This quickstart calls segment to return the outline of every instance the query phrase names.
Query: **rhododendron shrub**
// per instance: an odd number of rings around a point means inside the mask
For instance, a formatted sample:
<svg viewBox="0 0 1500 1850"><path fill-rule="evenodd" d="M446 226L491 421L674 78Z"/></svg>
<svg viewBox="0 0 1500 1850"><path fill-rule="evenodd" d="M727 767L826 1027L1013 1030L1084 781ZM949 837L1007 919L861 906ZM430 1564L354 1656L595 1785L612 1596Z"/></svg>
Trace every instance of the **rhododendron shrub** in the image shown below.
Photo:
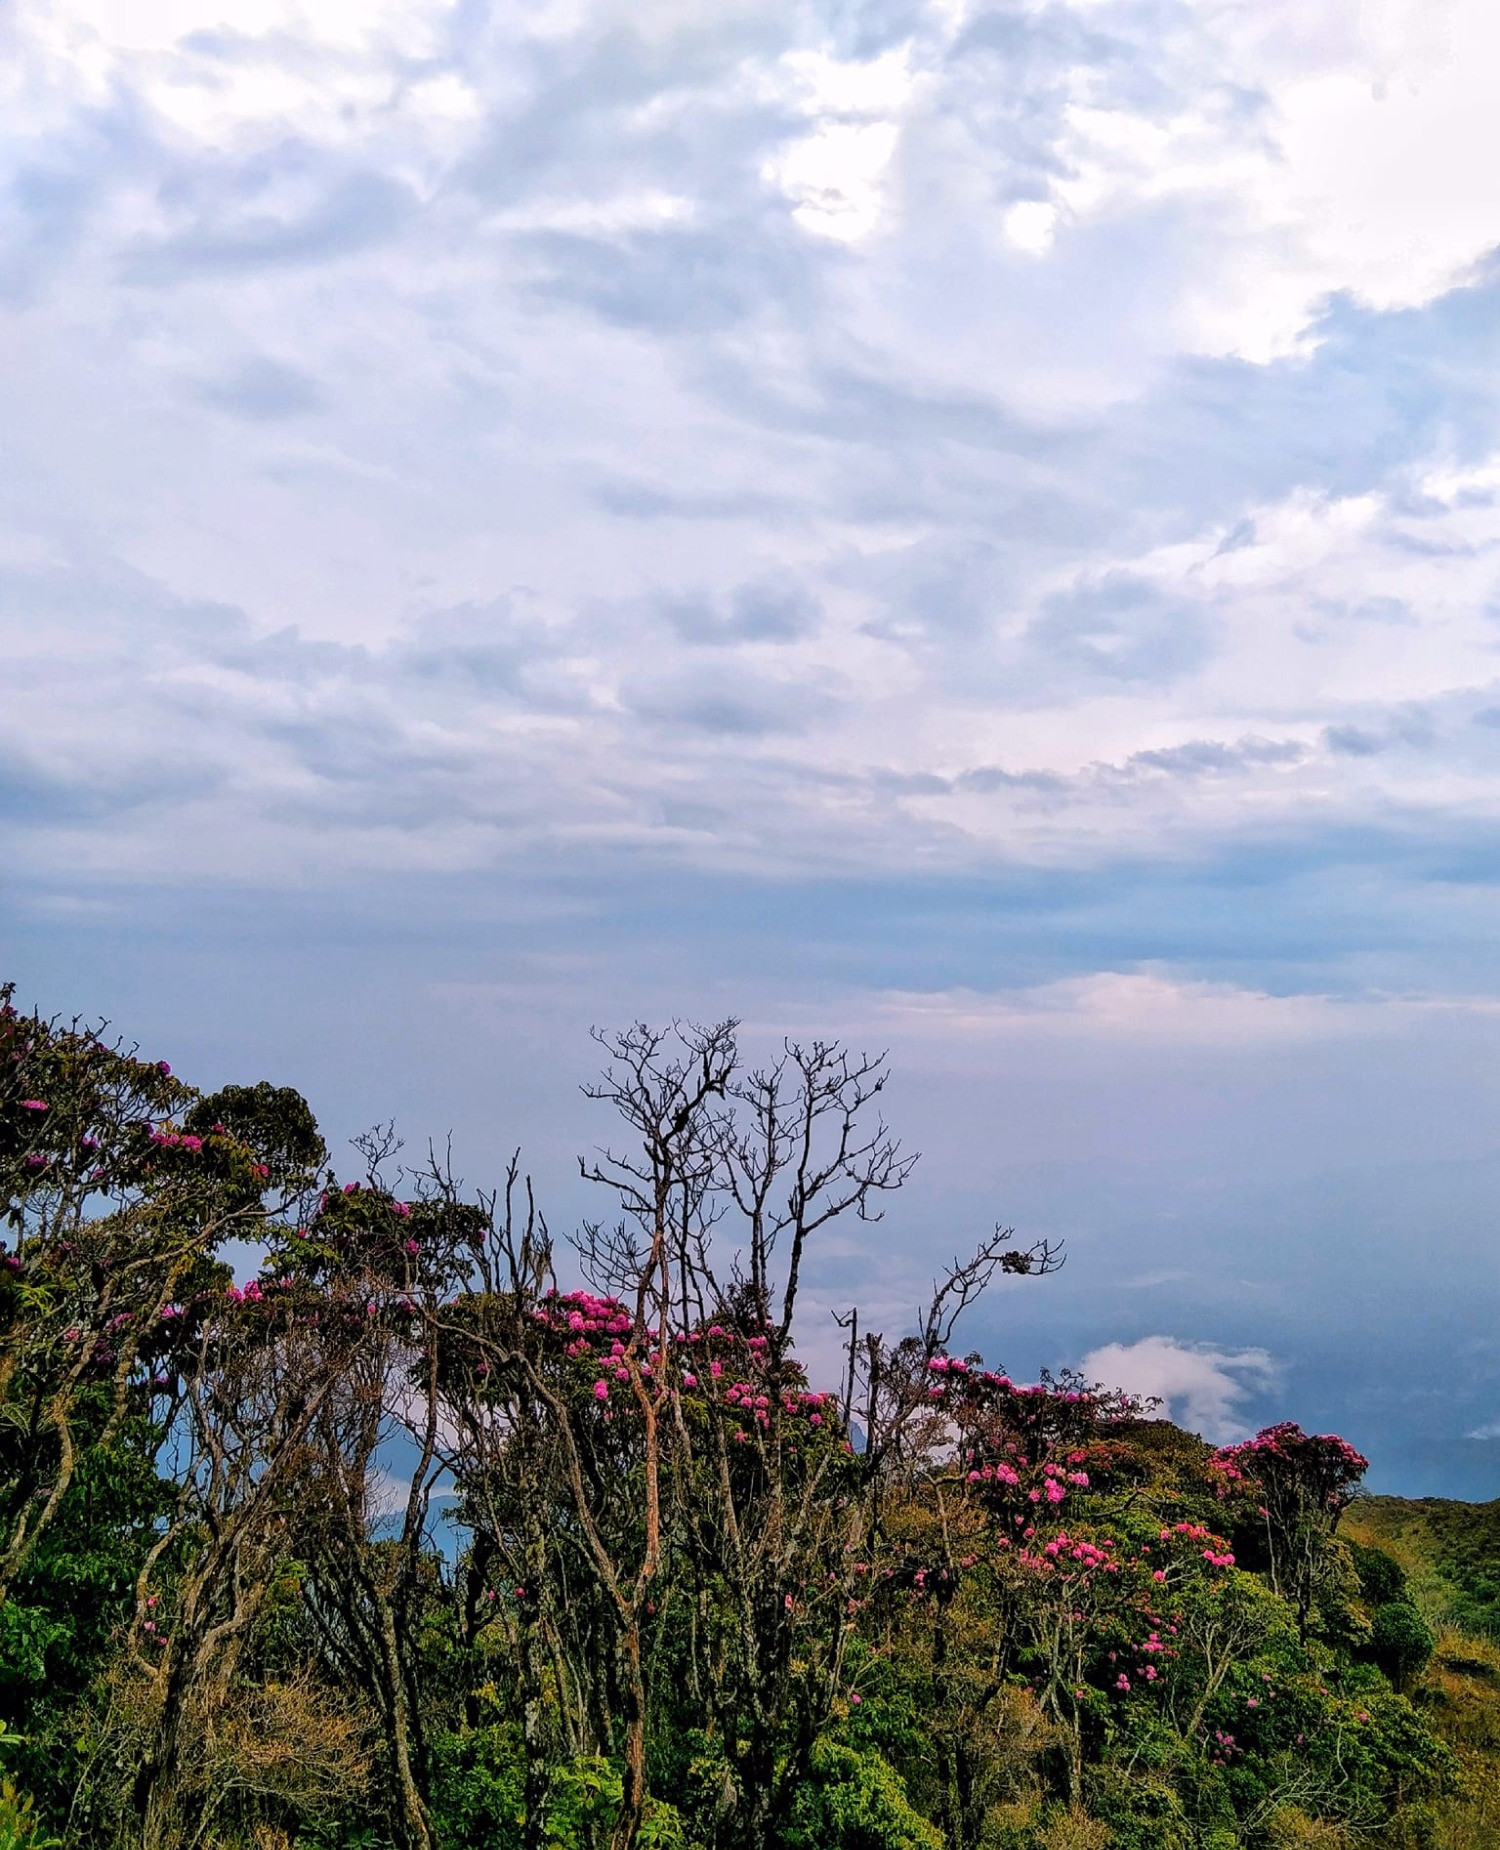
<svg viewBox="0 0 1500 1850"><path fill-rule="evenodd" d="M1251 1547L1262 1547L1273 1587L1294 1601L1304 1633L1322 1594L1345 1577L1345 1563L1326 1544L1368 1468L1368 1460L1338 1435L1308 1435L1295 1423L1285 1422L1261 1431L1253 1439L1219 1450L1209 1462L1221 1496Z"/></svg>
<svg viewBox="0 0 1500 1850"><path fill-rule="evenodd" d="M812 1242L840 1216L872 1219L911 1166L872 1111L885 1071L830 1044L788 1047L769 1069L746 1071L727 1023L712 1030L632 1030L607 1042L611 1063L595 1094L617 1109L635 1141L584 1168L618 1202L621 1220L587 1228L581 1244L593 1287L561 1292L551 1280L551 1249L533 1216L518 1230L505 1215L472 1255L472 1277L430 1320L451 1461L486 1582L478 1598L512 1649L528 1758L528 1816L545 1811L546 1764L566 1744L594 1744L623 1753L626 1775L617 1842L630 1842L661 1732L709 1731L720 1844L769 1847L785 1824L820 1733L842 1697L843 1663L868 1588L862 1573L891 1463L916 1446L925 1402L899 1386L884 1344L854 1322L842 1394L813 1388L794 1352L802 1270ZM938 1293L943 1306L960 1309L1004 1260L1022 1271L1043 1260L1003 1251L998 1235ZM561 1691L560 1713L545 1718L544 1688Z"/></svg>
<svg viewBox="0 0 1500 1850"><path fill-rule="evenodd" d="M1008 1689L1024 1685L1050 1734L1062 1796L1078 1805L1088 1753L1109 1738L1125 1697L1155 1710L1187 1700L1187 1680L1180 1674L1182 1607L1235 1567L1229 1542L1197 1520L1151 1521L1134 1502L1103 1494L1120 1469L1118 1434L1139 1412L1127 1397L1086 1387L1073 1377L1021 1386L971 1355L959 1361L939 1353L921 1364L931 1452L927 1469L912 1476L906 1508L927 1513L907 1521L897 1551L875 1568L875 1609L905 1608L904 1638L923 1634L933 1677L931 1738L945 1767L943 1785L933 1801L953 1845L978 1844L993 1783L982 1778L975 1743Z"/></svg>
<svg viewBox="0 0 1500 1850"><path fill-rule="evenodd" d="M322 1157L310 1115L297 1095L266 1087L255 1129L271 1132L274 1152L221 1121L216 1106L173 1077L168 1067L106 1042L79 1023L62 1024L17 1012L8 989L0 991L0 1215L7 1232L0 1258L0 1390L13 1414L0 1429L0 1476L4 1481L5 1529L0 1535L0 1601L12 1591L46 1528L56 1519L85 1449L110 1446L129 1421L147 1418L162 1433L188 1332L180 1316L181 1302L214 1278L217 1253L228 1240L254 1235L266 1219L274 1160L278 1185L295 1189L304 1177L284 1128L290 1120L304 1133L303 1158Z"/></svg>
<svg viewBox="0 0 1500 1850"><path fill-rule="evenodd" d="M1146 1764L1186 1841L1218 1809L1232 1827L1292 1799L1286 1756L1294 1750L1320 1769L1299 1800L1312 1816L1364 1819L1388 1802L1378 1781L1354 1793L1339 1790L1340 1742L1361 1711L1361 1696L1339 1692L1325 1662L1301 1639L1296 1609L1241 1565L1223 1519L1238 1516L1219 1458L1198 1441L1179 1445L1167 1471L1151 1428L1131 1401L1068 1378L1022 1386L971 1356L911 1352L904 1357L908 1394L924 1402L926 1465L908 1472L898 1520L887 1524L886 1549L871 1556L869 1604L856 1663L861 1702L847 1723L887 1753L956 1850L984 1843L991 1809L1036 1778L1074 1810L1104 1801L1093 1768ZM1019 1688L1035 1715L1036 1752L1024 1770L994 1751L994 1729L1018 1724L1009 1702ZM1447 1775L1442 1757L1418 1724L1406 1791L1433 1791ZM896 1734L876 1731L867 1693L897 1714L901 1706L887 1679L891 1664L907 1666L900 1697L922 1721ZM1149 1832L1168 1827L1140 1793ZM1255 1663L1256 1687L1244 1687L1246 1664ZM1125 1803L1117 1778L1111 1803Z"/></svg>
<svg viewBox="0 0 1500 1850"><path fill-rule="evenodd" d="M159 1595L141 1591L131 1625L131 1580L168 1555L182 1480L165 1497L154 1490L158 1464L177 1470L192 1447L190 1409L218 1341L207 1334L230 1306L231 1275L221 1256L228 1242L256 1238L309 1181L323 1155L311 1114L296 1093L264 1085L203 1097L169 1071L83 1026L19 1014L7 990L0 998L0 1170L6 1238L0 1261L0 1472L6 1488L0 1546L0 1606L18 1615L39 1597L56 1552L48 1538L77 1528L70 1511L81 1498L100 1518L97 1484L131 1485L135 1504L121 1503L117 1519L133 1565L110 1582L116 1630L158 1650L167 1629ZM71 1611L51 1624L55 1640L77 1635ZM132 1524L135 1510L150 1511L158 1531Z"/></svg>

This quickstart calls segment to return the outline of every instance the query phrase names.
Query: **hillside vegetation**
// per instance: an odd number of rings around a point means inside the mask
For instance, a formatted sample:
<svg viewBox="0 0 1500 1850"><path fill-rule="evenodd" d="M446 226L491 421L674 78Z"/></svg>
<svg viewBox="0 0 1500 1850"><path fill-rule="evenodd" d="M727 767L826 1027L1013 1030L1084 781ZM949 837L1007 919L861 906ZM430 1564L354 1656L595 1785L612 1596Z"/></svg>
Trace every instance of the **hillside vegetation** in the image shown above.
<svg viewBox="0 0 1500 1850"><path fill-rule="evenodd" d="M964 1314L998 1273L1044 1277L1059 1256L999 1231L943 1273L904 1336L889 1340L850 1308L843 1361L815 1382L799 1358L803 1272L833 1223L852 1238L911 1168L874 1111L884 1067L817 1042L747 1070L730 1025L611 1036L595 1096L617 1113L622 1137L587 1169L610 1209L576 1236L571 1285L517 1167L494 1195L465 1193L439 1162L405 1170L389 1131L361 1139L357 1175L336 1176L307 1102L265 1082L207 1094L81 1025L23 1015L0 997L0 1850L547 1850L1073 1850L1480 1849L1494 1838L1498 1648L1463 1631L1493 1611L1482 1527L1446 1507L1353 1501L1367 1461L1345 1440L1285 1423L1218 1450L1110 1390L1070 1377L1020 1384L956 1338Z"/></svg>
<svg viewBox="0 0 1500 1850"><path fill-rule="evenodd" d="M1436 1807L1434 1850L1487 1850L1500 1844L1500 1500L1479 1504L1431 1498L1413 1500L1374 1496L1358 1498L1346 1515L1340 1532L1353 1543L1382 1552L1403 1574L1407 1593L1437 1639L1431 1664L1411 1685L1410 1696L1437 1736L1454 1752L1461 1769L1461 1790Z"/></svg>

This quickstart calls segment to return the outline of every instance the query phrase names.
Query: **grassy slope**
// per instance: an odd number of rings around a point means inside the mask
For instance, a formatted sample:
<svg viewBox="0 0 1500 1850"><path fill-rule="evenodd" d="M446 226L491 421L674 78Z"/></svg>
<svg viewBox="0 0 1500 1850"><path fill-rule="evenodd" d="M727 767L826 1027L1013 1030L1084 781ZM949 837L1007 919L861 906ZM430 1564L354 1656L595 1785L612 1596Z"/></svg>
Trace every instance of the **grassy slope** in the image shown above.
<svg viewBox="0 0 1500 1850"><path fill-rule="evenodd" d="M1447 1625L1500 1642L1500 1502L1468 1503L1438 1499L1405 1500L1387 1497L1361 1498L1346 1515L1341 1532L1392 1555L1407 1572L1411 1594L1435 1628Z"/></svg>
<svg viewBox="0 0 1500 1850"><path fill-rule="evenodd" d="M1443 1805L1431 1850L1500 1850L1500 1501L1482 1504L1372 1497L1359 1500L1346 1515L1340 1533L1392 1555L1407 1572L1409 1592L1440 1639L1433 1662L1410 1693L1464 1766L1466 1792Z"/></svg>

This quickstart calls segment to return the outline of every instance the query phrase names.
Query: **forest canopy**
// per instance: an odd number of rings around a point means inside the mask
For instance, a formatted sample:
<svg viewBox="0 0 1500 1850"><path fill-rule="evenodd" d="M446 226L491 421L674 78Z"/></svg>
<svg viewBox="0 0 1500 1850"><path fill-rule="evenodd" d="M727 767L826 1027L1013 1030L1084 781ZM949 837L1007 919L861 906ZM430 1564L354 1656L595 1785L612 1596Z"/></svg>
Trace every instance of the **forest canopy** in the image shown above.
<svg viewBox="0 0 1500 1850"><path fill-rule="evenodd" d="M830 1228L874 1220L913 1165L879 1115L885 1063L818 1040L749 1065L732 1022L602 1034L594 1098L613 1115L614 1139L582 1165L605 1207L559 1251L517 1158L492 1193L465 1192L437 1156L411 1169L390 1130L358 1139L355 1173L335 1169L307 1100L267 1081L203 1092L97 1026L24 1012L0 989L0 1755L0 1844L120 1845L131 1850L537 1850L548 1845L681 1850L1024 1850L1429 1842L1459 1766L1412 1695L1435 1645L1394 1558L1338 1532L1367 1461L1346 1441L1286 1424L1218 1450L1106 1386L1067 1375L1021 1384L961 1342L963 1317L1000 1272L1045 1277L1061 1255L998 1230L947 1269L904 1330L875 1330L852 1304L839 1319L844 1359L824 1377L809 1373L806 1268Z"/></svg>

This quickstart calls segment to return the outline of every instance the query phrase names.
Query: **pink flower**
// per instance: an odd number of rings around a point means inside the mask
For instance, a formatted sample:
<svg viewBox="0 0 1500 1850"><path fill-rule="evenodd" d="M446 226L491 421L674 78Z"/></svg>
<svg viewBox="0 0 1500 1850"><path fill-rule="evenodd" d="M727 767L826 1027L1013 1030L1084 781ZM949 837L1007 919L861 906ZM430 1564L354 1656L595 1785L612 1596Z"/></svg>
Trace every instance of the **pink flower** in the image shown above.
<svg viewBox="0 0 1500 1850"><path fill-rule="evenodd" d="M32 1111L45 1111L49 1109L47 1102L36 1099L20 1100L20 1109Z"/></svg>
<svg viewBox="0 0 1500 1850"><path fill-rule="evenodd" d="M607 1401L609 1397L609 1386L603 1379L595 1381L593 1388L593 1394L596 1401L603 1402Z"/></svg>
<svg viewBox="0 0 1500 1850"><path fill-rule="evenodd" d="M691 1388L697 1386L697 1376L693 1373L689 1372L685 1372L682 1378L684 1386Z"/></svg>
<svg viewBox="0 0 1500 1850"><path fill-rule="evenodd" d="M861 1695L857 1692L852 1692L849 1699L851 1706L859 1706L862 1701Z"/></svg>
<svg viewBox="0 0 1500 1850"><path fill-rule="evenodd" d="M417 1241L413 1239L408 1239L404 1244L403 1249L408 1256L414 1257L418 1255L420 1249Z"/></svg>
<svg viewBox="0 0 1500 1850"><path fill-rule="evenodd" d="M408 1218L411 1212L410 1207L406 1202L394 1201L390 1204L392 1213L399 1217Z"/></svg>

